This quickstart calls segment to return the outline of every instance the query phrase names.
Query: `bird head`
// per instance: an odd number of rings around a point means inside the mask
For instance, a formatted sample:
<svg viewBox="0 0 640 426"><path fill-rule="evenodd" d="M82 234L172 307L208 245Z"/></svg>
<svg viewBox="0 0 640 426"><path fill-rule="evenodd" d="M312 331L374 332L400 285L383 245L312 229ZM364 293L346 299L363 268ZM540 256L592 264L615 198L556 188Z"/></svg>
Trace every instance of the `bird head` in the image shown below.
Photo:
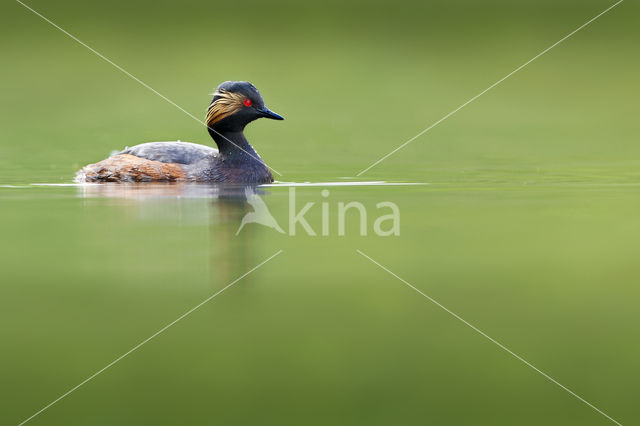
<svg viewBox="0 0 640 426"><path fill-rule="evenodd" d="M240 81L226 81L218 86L214 94L206 116L206 123L209 128L219 131L242 131L247 124L259 118L268 118L278 120L283 120L284 118L268 109L265 105L260 93L254 85L248 82Z"/></svg>

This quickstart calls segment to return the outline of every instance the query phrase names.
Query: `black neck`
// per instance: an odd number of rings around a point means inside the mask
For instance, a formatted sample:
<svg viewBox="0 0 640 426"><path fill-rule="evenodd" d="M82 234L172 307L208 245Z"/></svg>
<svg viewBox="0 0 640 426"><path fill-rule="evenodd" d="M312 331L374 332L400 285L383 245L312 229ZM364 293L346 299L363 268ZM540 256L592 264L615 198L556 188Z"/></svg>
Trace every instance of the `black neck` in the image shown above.
<svg viewBox="0 0 640 426"><path fill-rule="evenodd" d="M245 137L243 131L217 131L212 129L208 129L210 134L216 143L220 154L223 158L234 161L258 161L263 164L261 159Z"/></svg>

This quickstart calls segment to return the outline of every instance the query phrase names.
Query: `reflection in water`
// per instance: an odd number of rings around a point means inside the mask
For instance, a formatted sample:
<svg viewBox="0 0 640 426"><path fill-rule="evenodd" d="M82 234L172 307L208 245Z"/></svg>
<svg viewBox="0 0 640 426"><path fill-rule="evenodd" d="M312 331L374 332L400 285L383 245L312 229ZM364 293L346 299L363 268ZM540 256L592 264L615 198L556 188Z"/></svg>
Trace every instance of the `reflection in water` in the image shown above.
<svg viewBox="0 0 640 426"><path fill-rule="evenodd" d="M252 241L253 227L239 232L243 217L253 210L247 201L256 190L256 187L224 187L218 197L217 201L209 204L216 207L217 217L212 214L210 224L210 239L212 246L212 253L217 253L212 260L212 270L220 269L212 272L218 279L219 286L226 285L255 266L257 262L254 258L254 251L256 244Z"/></svg>
<svg viewBox="0 0 640 426"><path fill-rule="evenodd" d="M86 198L101 198L134 199L138 200L161 199L175 198L188 199L245 198L245 188L255 191L255 186L222 184L216 185L197 183L106 183L102 184L89 184L77 185L80 196Z"/></svg>
<svg viewBox="0 0 640 426"><path fill-rule="evenodd" d="M78 186L78 196L84 198L89 202L94 199L102 200L106 199L113 200L115 204L134 208L137 213L136 220L165 222L182 226L206 226L209 234L210 246L210 266L213 290L223 287L255 266L256 260L253 251L257 245L254 240L256 230L254 226L243 227L242 232L238 232L245 215L254 211L251 200L253 193L262 195L266 192L253 186L239 185L214 185L190 183L107 183Z"/></svg>

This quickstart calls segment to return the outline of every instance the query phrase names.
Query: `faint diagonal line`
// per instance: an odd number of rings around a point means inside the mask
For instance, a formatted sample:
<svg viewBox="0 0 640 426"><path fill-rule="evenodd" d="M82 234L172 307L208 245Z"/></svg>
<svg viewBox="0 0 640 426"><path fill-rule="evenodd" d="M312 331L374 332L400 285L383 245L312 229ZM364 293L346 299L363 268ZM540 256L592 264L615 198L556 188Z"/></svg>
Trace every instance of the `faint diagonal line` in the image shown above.
<svg viewBox="0 0 640 426"><path fill-rule="evenodd" d="M526 360L512 351L508 348L452 311L399 276L360 250L355 250L361 255L379 267L434 304L470 328L490 341L509 354L535 371L551 382L555 384L612 422L620 426L623 425L595 406L544 372L542 371Z"/></svg>
<svg viewBox="0 0 640 426"><path fill-rule="evenodd" d="M133 352L186 317L223 292L283 252L283 250L280 250L236 279L220 290L207 298L144 340L81 382L20 423L18 426L25 424L85 384Z"/></svg>
<svg viewBox="0 0 640 426"><path fill-rule="evenodd" d="M564 41L575 34L624 1L620 0L594 17L541 52L514 70L491 85L490 86L438 120L393 150L358 173L356 176L360 176L386 159L435 127L489 91L531 63Z"/></svg>
<svg viewBox="0 0 640 426"><path fill-rule="evenodd" d="M191 113L186 110L167 97L156 90L141 80L88 45L53 22L49 19L20 0L15 0L21 5L63 33L120 71L149 90L187 115L212 131L244 152L255 160L261 162L261 159L248 152L229 139L224 136ZM283 175L272 167L266 166L281 177Z"/></svg>

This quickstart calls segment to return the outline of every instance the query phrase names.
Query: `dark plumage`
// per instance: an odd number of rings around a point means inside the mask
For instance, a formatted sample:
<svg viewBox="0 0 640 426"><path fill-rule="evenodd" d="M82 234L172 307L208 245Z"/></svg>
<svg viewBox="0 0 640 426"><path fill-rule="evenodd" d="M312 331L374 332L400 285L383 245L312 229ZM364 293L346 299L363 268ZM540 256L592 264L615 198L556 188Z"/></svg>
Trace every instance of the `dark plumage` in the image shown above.
<svg viewBox="0 0 640 426"><path fill-rule="evenodd" d="M273 177L269 169L246 139L243 132L246 125L255 120L262 117L280 120L284 118L267 109L259 92L251 83L228 81L218 86L207 112L206 123L210 134L218 146L217 150L207 146L185 142L159 142L145 143L128 148L100 162L88 165L78 172L76 180L82 182L135 182L158 181L184 181L240 183L273 183Z"/></svg>

